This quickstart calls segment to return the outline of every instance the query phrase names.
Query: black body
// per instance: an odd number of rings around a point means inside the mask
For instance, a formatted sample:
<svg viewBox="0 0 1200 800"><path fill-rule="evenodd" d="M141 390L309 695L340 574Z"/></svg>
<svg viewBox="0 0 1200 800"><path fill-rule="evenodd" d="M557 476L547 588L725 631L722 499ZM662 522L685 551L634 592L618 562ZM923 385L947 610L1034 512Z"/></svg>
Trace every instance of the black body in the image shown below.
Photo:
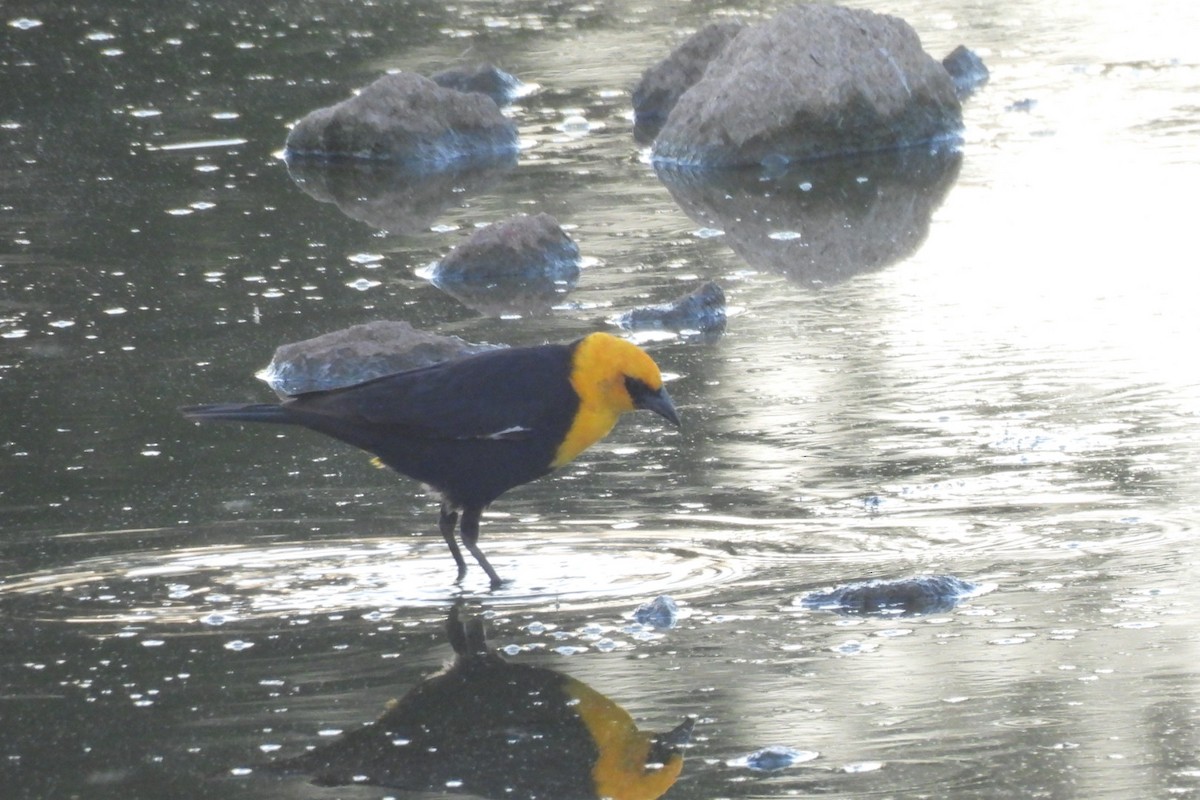
<svg viewBox="0 0 1200 800"><path fill-rule="evenodd" d="M489 351L340 388L297 395L280 404L221 404L181 408L189 419L298 424L373 453L386 465L439 491L443 498L440 528L463 577L466 567L453 535L459 509L463 509L462 541L497 586L501 581L477 547L479 518L484 508L507 490L547 474L581 402L570 382L573 351L579 342Z"/></svg>

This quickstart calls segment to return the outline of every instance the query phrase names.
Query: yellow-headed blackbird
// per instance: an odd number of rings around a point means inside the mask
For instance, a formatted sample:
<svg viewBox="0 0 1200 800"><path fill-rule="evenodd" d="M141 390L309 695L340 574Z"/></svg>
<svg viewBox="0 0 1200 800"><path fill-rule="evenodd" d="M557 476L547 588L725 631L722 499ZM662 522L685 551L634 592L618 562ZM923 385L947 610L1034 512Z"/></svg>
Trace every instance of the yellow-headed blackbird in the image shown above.
<svg viewBox="0 0 1200 800"><path fill-rule="evenodd" d="M466 565L453 534L461 508L461 542L488 575L494 588L503 583L477 545L481 511L507 490L533 480L565 464L609 432L621 414L639 409L652 410L679 426L679 418L654 360L632 343L598 331L572 343L493 350L336 389L298 394L279 404L223 404L182 407L185 417L199 421L224 420L302 425L376 454L382 463L437 490L442 498L439 528L457 564L459 581L465 575Z"/></svg>
<svg viewBox="0 0 1200 800"><path fill-rule="evenodd" d="M656 734L640 731L627 711L589 686L559 671L527 664L512 664L489 650L478 617L462 622L455 606L446 624L456 657L445 670L421 682L391 704L378 720L300 756L263 765L268 771L308 775L320 785L366 784L415 791L456 791L486 798L576 800L656 800L672 786L683 768L682 747L689 742L694 722L690 717L670 732Z"/></svg>

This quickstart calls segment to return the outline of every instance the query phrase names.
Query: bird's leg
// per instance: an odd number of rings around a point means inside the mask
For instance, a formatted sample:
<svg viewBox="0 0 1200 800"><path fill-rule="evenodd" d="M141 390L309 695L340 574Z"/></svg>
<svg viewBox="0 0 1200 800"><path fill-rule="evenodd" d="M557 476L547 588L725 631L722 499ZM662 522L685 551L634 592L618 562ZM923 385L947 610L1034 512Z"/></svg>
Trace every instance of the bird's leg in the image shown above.
<svg viewBox="0 0 1200 800"><path fill-rule="evenodd" d="M477 544L479 533L479 522L482 512L482 508L470 506L463 507L460 532L463 543L489 577L493 590L500 587L504 584L498 574L490 564Z"/></svg>
<svg viewBox="0 0 1200 800"><path fill-rule="evenodd" d="M439 529L458 567L457 581L462 581L466 574L467 566L456 541L454 535L456 524L458 520L458 514L444 502L440 510L439 523Z"/></svg>

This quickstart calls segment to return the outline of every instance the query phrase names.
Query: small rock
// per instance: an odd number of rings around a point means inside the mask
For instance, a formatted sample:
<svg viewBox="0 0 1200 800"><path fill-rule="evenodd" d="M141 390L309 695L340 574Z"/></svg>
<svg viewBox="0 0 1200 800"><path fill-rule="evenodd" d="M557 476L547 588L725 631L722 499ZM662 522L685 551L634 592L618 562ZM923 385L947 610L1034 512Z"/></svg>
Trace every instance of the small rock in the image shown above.
<svg viewBox="0 0 1200 800"><path fill-rule="evenodd" d="M641 140L649 141L665 121L681 95L700 79L708 65L746 25L738 21L729 20L711 23L698 31L679 45L663 60L646 70L632 93L632 102L635 115L635 135Z"/></svg>
<svg viewBox="0 0 1200 800"><path fill-rule="evenodd" d="M519 94L522 87L522 82L512 75L490 64L481 64L474 67L456 67L438 72L430 76L432 81L443 87L461 92L473 92L488 96L499 106L507 105Z"/></svg>
<svg viewBox="0 0 1200 800"><path fill-rule="evenodd" d="M660 595L653 600L638 606L632 615L635 621L645 626L662 629L669 629L675 627L678 621L678 606L674 599L666 595Z"/></svg>
<svg viewBox="0 0 1200 800"><path fill-rule="evenodd" d="M705 168L730 167L814 159L843 154L895 149L957 136L962 126L961 107L947 70L923 50L918 36L907 23L896 17L829 5L807 4L788 8L772 19L741 32L709 63L701 78L679 98L652 147L656 161Z"/></svg>
<svg viewBox="0 0 1200 800"><path fill-rule="evenodd" d="M778 771L802 763L816 759L820 755L813 751L804 751L781 745L771 745L742 757L726 761L727 765L733 767L741 767L757 771Z"/></svg>
<svg viewBox="0 0 1200 800"><path fill-rule="evenodd" d="M621 328L632 331L653 330L666 330L678 332L693 332L705 335L718 335L723 332L726 324L726 308L724 291L714 282L708 281L692 292L665 303L633 309L616 318L615 323Z"/></svg>
<svg viewBox="0 0 1200 800"><path fill-rule="evenodd" d="M985 85L989 79L990 73L980 57L974 52L963 45L959 45L943 59L942 64L950 75L954 85L956 93L960 100L966 98Z"/></svg>
<svg viewBox="0 0 1200 800"><path fill-rule="evenodd" d="M280 395L285 397L310 391L323 390L351 385L375 378L493 349L493 345L473 344L454 336L444 336L419 330L402 321L378 321L355 326L277 348L270 364L257 375Z"/></svg>
<svg viewBox="0 0 1200 800"><path fill-rule="evenodd" d="M986 585L981 586L949 575L940 575L891 580L873 580L842 585L832 589L810 592L798 600L801 606L815 610L826 610L848 615L869 614L894 615L916 615L948 611L964 600L994 588Z"/></svg>
<svg viewBox="0 0 1200 800"><path fill-rule="evenodd" d="M295 125L286 139L287 158L355 158L389 160L427 169L439 169L460 162L480 162L512 155L518 148L516 127L488 96L446 89L428 79L410 72L385 75L346 101L310 112Z"/></svg>
<svg viewBox="0 0 1200 800"><path fill-rule="evenodd" d="M518 216L480 229L433 266L428 276L432 283L464 304L482 313L493 315L544 313L576 285L580 272L580 253L578 248L553 217L543 213L533 216Z"/></svg>

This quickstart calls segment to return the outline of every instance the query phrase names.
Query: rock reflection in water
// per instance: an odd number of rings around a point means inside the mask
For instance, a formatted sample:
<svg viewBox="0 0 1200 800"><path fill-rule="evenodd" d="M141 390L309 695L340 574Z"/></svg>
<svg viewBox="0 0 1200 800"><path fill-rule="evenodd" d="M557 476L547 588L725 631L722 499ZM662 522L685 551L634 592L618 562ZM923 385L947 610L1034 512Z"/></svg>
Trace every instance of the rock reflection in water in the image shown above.
<svg viewBox="0 0 1200 800"><path fill-rule="evenodd" d="M931 218L957 178L962 156L957 150L947 148L934 151L909 150L801 163L777 173L754 170L697 171L656 166L657 175L689 218L702 225L723 230L729 247L750 266L783 274L796 281L818 285L839 283L853 276L888 266L914 253L927 236Z"/></svg>
<svg viewBox="0 0 1200 800"><path fill-rule="evenodd" d="M346 216L394 234L408 234L428 230L443 211L467 196L484 191L517 164L516 154L510 154L485 164L459 169L428 171L386 163L345 159L326 160L288 159L289 175L301 189L319 202L335 204Z"/></svg>
<svg viewBox="0 0 1200 800"><path fill-rule="evenodd" d="M458 605L450 611L446 631L456 654L452 664L393 701L377 721L309 753L267 766L273 771L308 774L321 785L370 784L410 790L448 790L495 798L525 798L649 800L660 797L676 780L684 763L681 749L689 741L694 720L688 719L668 733L657 735L640 732L627 712L588 686L560 672L530 665L511 664L487 648L482 622L473 616L465 619Z"/></svg>

